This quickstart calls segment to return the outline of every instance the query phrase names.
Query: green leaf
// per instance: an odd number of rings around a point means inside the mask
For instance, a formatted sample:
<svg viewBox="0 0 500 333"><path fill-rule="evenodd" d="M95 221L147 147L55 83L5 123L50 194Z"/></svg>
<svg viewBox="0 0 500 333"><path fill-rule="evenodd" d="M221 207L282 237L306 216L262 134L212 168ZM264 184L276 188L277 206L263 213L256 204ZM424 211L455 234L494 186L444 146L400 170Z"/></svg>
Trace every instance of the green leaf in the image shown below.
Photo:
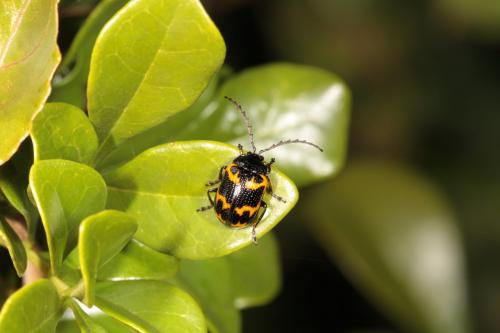
<svg viewBox="0 0 500 333"><path fill-rule="evenodd" d="M174 257L158 252L133 239L120 253L107 263L102 266L98 272L98 280L111 280L115 281L124 280L137 280L141 279L154 280L165 280L175 275L178 269L178 260Z"/></svg>
<svg viewBox="0 0 500 333"><path fill-rule="evenodd" d="M336 180L308 190L300 205L300 210L303 220L307 221L324 247L356 284L361 288L406 331L423 333L468 332L462 246L455 221L444 198L434 186L417 174L395 165L371 162L352 163Z"/></svg>
<svg viewBox="0 0 500 333"><path fill-rule="evenodd" d="M82 333L80 332L89 333L100 332L99 329L104 329L104 332L109 333L137 333L137 331L101 312L89 314L87 314L82 310L78 304L74 306L78 306L78 309L72 309L77 320L64 318L59 322L56 333ZM74 303L77 303L73 300Z"/></svg>
<svg viewBox="0 0 500 333"><path fill-rule="evenodd" d="M108 207L128 212L138 220L139 229L134 238L159 251L170 253L180 258L193 259L204 259L226 255L252 243L251 236L251 228L237 229L227 227L218 221L213 211L197 212L197 208L208 205L206 182L217 178L220 168L238 156L238 150L234 147L221 143L206 141L188 141L167 144L150 149L141 154L131 161L105 175L108 186ZM280 202L266 195L265 199L268 205L266 215L257 228L257 235L259 239L276 225L296 203L298 195L295 185L283 174L274 168L270 175L274 191L288 202Z"/></svg>
<svg viewBox="0 0 500 333"><path fill-rule="evenodd" d="M21 277L24 273L26 269L27 263L27 257L25 249L23 243L19 237L9 224L4 218L0 217L0 243L4 245L8 249L10 256L12 260L18 276Z"/></svg>
<svg viewBox="0 0 500 333"><path fill-rule="evenodd" d="M105 26L98 38L92 55L88 86L88 98L89 116L96 128L102 144L97 158L103 157L126 139L159 124L172 115L190 106L203 91L213 75L222 64L225 52L224 41L198 0L138 0L129 3Z"/></svg>
<svg viewBox="0 0 500 333"><path fill-rule="evenodd" d="M130 240L137 229L137 225L134 219L128 215L119 211L108 210L86 217L80 225L79 238L78 242L80 263L85 289L85 305L90 306L94 305L95 284L99 267L106 263L122 250Z"/></svg>
<svg viewBox="0 0 500 333"><path fill-rule="evenodd" d="M88 333L107 333L108 331L100 325L93 320L89 315L87 315L73 298L68 298L66 302L71 309L80 328L77 332ZM58 324L58 333L60 330Z"/></svg>
<svg viewBox="0 0 500 333"><path fill-rule="evenodd" d="M30 168L33 163L33 152L30 141L26 140L20 147L16 154L5 164L0 167L0 190L5 196L9 202L16 210L22 214L25 219L27 226L29 238L33 240L38 220L38 213L36 208L31 202L28 196L27 190L28 186L28 177Z"/></svg>
<svg viewBox="0 0 500 333"><path fill-rule="evenodd" d="M186 293L180 289L166 282L141 280L137 281L103 282L97 284L96 305L105 312L141 332L155 333L168 332L207 332L206 326L203 314L194 300Z"/></svg>
<svg viewBox="0 0 500 333"><path fill-rule="evenodd" d="M31 134L34 146L35 160L56 159L65 159L86 164L90 164L94 159L98 144L97 136L89 120L82 110L69 104L61 103L48 103L40 113L34 118Z"/></svg>
<svg viewBox="0 0 500 333"><path fill-rule="evenodd" d="M34 163L30 173L30 182L33 194L41 215L46 234L50 255L52 273L58 272L64 257L76 244L79 224L86 217L103 209L106 201L106 186L100 175L93 169L83 164L65 160L45 160Z"/></svg>
<svg viewBox="0 0 500 333"><path fill-rule="evenodd" d="M199 261L181 260L179 273L176 277L175 282L190 293L198 302L202 308L207 320L207 324L210 332L217 333L235 333L241 331L241 312L234 307L234 291L230 263L224 258L219 258ZM248 283L251 283L251 278L249 278Z"/></svg>
<svg viewBox="0 0 500 333"><path fill-rule="evenodd" d="M22 141L28 134L32 119L41 108L50 91L50 80L60 59L60 55L56 44L57 30L57 0L35 1L11 0L13 1L0 1L0 64L0 120L0 131L2 138L0 145L0 165L6 162L15 152Z"/></svg>
<svg viewBox="0 0 500 333"><path fill-rule="evenodd" d="M271 233L261 239L258 246L248 247L220 259L224 259L228 261L231 271L232 283L234 291L234 303L237 308L244 308L263 305L271 301L277 294L281 287L281 268L278 245L274 235Z"/></svg>
<svg viewBox="0 0 500 333"><path fill-rule="evenodd" d="M84 108L85 104L85 91L90 65L91 54L96 40L99 33L107 21L122 7L130 0L103 0L94 8L79 30L72 43L69 49L66 53L56 73L53 83L53 90L49 100L53 101L66 102Z"/></svg>
<svg viewBox="0 0 500 333"><path fill-rule="evenodd" d="M15 292L5 303L0 314L0 332L47 333L55 332L56 326L60 316L62 315L62 305L61 300L53 284L49 280L43 279L26 286Z"/></svg>

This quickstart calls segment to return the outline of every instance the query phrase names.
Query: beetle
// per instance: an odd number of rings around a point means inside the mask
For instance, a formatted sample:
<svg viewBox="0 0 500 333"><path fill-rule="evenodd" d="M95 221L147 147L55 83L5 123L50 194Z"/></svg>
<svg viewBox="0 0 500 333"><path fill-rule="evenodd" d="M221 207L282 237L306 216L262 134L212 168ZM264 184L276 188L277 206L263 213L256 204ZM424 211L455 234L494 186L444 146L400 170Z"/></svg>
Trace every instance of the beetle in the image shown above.
<svg viewBox="0 0 500 333"><path fill-rule="evenodd" d="M242 145L238 143L239 155L232 162L220 168L217 180L207 182L206 187L218 186L208 189L207 194L210 205L196 209L200 212L214 208L218 220L227 226L234 228L243 228L252 226L252 240L257 245L256 228L264 216L267 209L267 204L263 199L265 193L269 194L278 201L286 203L283 198L273 193L271 181L269 177L272 165L275 161L274 157L267 163L264 159L262 153L286 144L301 143L310 145L322 151L324 150L313 143L303 140L282 140L265 149L257 151L254 141L253 128L247 115L239 103L227 96L223 97L236 106L245 121L252 150L245 153Z"/></svg>

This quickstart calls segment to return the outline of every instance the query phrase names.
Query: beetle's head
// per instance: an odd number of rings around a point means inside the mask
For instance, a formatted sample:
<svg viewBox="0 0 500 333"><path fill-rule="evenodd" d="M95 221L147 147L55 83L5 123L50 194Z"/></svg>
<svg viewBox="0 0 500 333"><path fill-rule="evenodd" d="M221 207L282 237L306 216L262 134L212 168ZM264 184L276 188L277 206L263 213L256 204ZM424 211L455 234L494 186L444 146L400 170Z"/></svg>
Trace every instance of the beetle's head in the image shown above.
<svg viewBox="0 0 500 333"><path fill-rule="evenodd" d="M241 155L234 159L234 163L241 169L249 171L253 173L262 174L267 174L267 168L264 162L264 157L258 154L250 152L246 152L248 153Z"/></svg>

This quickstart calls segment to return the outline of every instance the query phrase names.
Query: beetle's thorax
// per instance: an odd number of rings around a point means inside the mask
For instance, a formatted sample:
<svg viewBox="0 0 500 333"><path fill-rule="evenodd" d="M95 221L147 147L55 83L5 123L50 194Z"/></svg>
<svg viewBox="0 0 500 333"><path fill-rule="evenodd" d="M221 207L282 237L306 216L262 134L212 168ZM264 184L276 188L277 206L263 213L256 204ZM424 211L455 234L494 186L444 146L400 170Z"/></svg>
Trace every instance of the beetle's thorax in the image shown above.
<svg viewBox="0 0 500 333"><path fill-rule="evenodd" d="M255 153L248 152L247 154L243 154L234 159L233 162L242 170L255 174L267 174L267 167L264 161L263 156Z"/></svg>

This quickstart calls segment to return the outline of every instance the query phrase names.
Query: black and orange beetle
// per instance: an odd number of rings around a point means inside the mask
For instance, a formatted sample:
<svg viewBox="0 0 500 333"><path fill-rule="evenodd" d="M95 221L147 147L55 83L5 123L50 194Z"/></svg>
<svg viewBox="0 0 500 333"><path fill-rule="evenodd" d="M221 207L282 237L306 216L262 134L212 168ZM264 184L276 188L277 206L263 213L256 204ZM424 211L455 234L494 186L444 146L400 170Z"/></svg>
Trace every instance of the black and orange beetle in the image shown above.
<svg viewBox="0 0 500 333"><path fill-rule="evenodd" d="M229 101L235 105L245 120L247 127L249 140L253 150L244 154L242 144L238 145L240 153L230 164L221 167L217 180L208 182L205 186L213 186L219 184L218 187L212 188L207 191L207 195L210 202L209 206L202 207L196 210L199 212L214 208L218 220L227 226L234 228L244 228L252 225L252 241L257 244L256 233L256 228L266 212L267 205L263 198L266 192L279 201L286 202L279 196L274 194L269 176L271 166L275 161L274 157L267 164L261 154L282 145L293 143L304 143L323 151L319 146L304 140L283 140L257 152L254 142L252 127L246 113L238 102L229 97L223 96ZM262 212L259 216L259 208L263 208ZM212 196L215 192L215 197Z"/></svg>

